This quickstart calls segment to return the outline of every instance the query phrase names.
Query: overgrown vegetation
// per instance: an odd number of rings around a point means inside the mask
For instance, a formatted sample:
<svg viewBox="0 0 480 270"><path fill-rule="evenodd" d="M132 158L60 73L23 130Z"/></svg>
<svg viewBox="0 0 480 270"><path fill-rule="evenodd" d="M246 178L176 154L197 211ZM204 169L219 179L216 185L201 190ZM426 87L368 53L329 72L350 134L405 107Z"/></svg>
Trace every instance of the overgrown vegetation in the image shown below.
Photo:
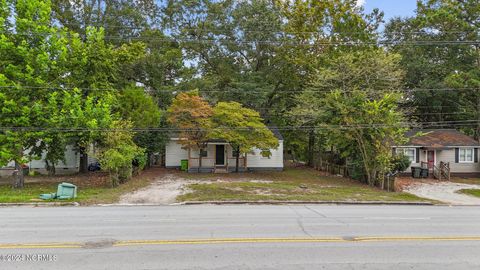
<svg viewBox="0 0 480 270"><path fill-rule="evenodd" d="M14 161L17 172L14 187L23 187L22 165L44 155L48 172L55 175L55 168L63 160L65 147L73 144L80 157L80 172L86 173L92 146L108 145L109 149L128 154L128 159L144 151L148 163L153 154L162 152L170 131L177 131L180 126L195 127L203 134L190 142L202 150L204 135L216 127L249 128L251 133L222 134L242 153L253 147L268 148L274 146L269 133L259 124L279 126L285 138L285 148L295 159L312 164L314 152L326 152L354 166L356 175L372 185L394 166L394 157L386 149L400 142L404 128L425 127L459 128L480 138L480 88L479 1L418 0L416 14L410 18L395 18L386 24L385 31L379 31L384 15L379 9L367 13L357 0L294 1L274 0L236 1L226 0L179 1L70 0L2 0L0 6L0 167ZM190 122L187 126L167 118L167 108L188 92L197 89L202 104L191 103L189 115L218 113L212 126ZM108 132L117 132L112 124L129 122L127 141L106 142ZM116 178L116 172L129 167L126 160L102 161ZM247 145L253 141L251 136L266 138L262 145ZM225 115L236 121L214 123ZM232 112L238 107L238 115Z"/></svg>

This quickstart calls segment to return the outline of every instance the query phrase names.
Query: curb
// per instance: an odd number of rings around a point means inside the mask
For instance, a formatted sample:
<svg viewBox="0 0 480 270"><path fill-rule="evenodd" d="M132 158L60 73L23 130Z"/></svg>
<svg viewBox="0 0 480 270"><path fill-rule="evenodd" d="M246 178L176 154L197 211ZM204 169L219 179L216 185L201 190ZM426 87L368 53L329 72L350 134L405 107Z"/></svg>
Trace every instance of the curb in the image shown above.
<svg viewBox="0 0 480 270"><path fill-rule="evenodd" d="M33 202L31 203L0 203L0 207L22 206L44 207L55 206L77 206L81 205L77 202Z"/></svg>
<svg viewBox="0 0 480 270"><path fill-rule="evenodd" d="M437 204L429 202L403 201L360 201L356 202L350 201L186 201L177 204L182 205L199 205L204 204L227 205L231 204L233 205L246 204L259 205L263 204L270 205L277 205L300 204L324 204L347 205L425 205L429 206L438 205L444 205L442 204Z"/></svg>

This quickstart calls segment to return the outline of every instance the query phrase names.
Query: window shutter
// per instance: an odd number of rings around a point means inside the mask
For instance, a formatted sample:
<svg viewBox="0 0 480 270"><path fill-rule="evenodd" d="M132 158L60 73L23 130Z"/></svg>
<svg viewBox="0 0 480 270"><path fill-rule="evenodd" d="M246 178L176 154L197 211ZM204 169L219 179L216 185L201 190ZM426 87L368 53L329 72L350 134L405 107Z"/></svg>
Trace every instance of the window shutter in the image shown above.
<svg viewBox="0 0 480 270"><path fill-rule="evenodd" d="M414 163L420 163L420 150L421 152L420 148L416 148L416 152L415 150L416 154L416 162Z"/></svg>
<svg viewBox="0 0 480 270"><path fill-rule="evenodd" d="M396 154L396 148L392 147L392 156L395 156Z"/></svg>
<svg viewBox="0 0 480 270"><path fill-rule="evenodd" d="M459 163L459 148L455 148L455 163Z"/></svg>
<svg viewBox="0 0 480 270"><path fill-rule="evenodd" d="M477 163L478 163L478 148L474 148L474 162Z"/></svg>

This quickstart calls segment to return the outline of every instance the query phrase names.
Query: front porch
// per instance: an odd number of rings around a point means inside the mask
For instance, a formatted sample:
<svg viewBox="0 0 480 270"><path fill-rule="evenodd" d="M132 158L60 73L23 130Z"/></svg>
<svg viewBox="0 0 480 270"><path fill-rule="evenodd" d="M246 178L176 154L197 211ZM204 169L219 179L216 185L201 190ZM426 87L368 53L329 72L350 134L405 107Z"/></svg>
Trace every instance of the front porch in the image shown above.
<svg viewBox="0 0 480 270"><path fill-rule="evenodd" d="M438 148L428 148L420 148L419 158L421 168L428 169L429 175L430 178L434 178L440 180L450 180L450 162L443 161L443 158L445 158L446 151L451 151L450 149Z"/></svg>
<svg viewBox="0 0 480 270"><path fill-rule="evenodd" d="M219 173L226 173L235 171L236 163L236 153L230 144L223 142L209 142L203 152L198 149L188 149L188 172L196 172ZM247 170L247 157L246 154L239 157L239 171L243 172ZM201 156L201 165L200 162L200 154Z"/></svg>

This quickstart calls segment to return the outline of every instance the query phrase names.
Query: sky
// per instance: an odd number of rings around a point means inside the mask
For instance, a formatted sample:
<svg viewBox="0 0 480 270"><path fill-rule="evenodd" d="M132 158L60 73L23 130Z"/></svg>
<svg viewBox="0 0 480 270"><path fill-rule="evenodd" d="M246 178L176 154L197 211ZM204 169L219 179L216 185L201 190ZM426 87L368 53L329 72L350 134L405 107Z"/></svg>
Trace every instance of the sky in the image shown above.
<svg viewBox="0 0 480 270"><path fill-rule="evenodd" d="M385 13L385 21L388 22L392 18L398 16L404 17L413 16L416 8L416 0L357 0L359 5L364 5L366 11L369 12L373 10L374 8L378 8Z"/></svg>

